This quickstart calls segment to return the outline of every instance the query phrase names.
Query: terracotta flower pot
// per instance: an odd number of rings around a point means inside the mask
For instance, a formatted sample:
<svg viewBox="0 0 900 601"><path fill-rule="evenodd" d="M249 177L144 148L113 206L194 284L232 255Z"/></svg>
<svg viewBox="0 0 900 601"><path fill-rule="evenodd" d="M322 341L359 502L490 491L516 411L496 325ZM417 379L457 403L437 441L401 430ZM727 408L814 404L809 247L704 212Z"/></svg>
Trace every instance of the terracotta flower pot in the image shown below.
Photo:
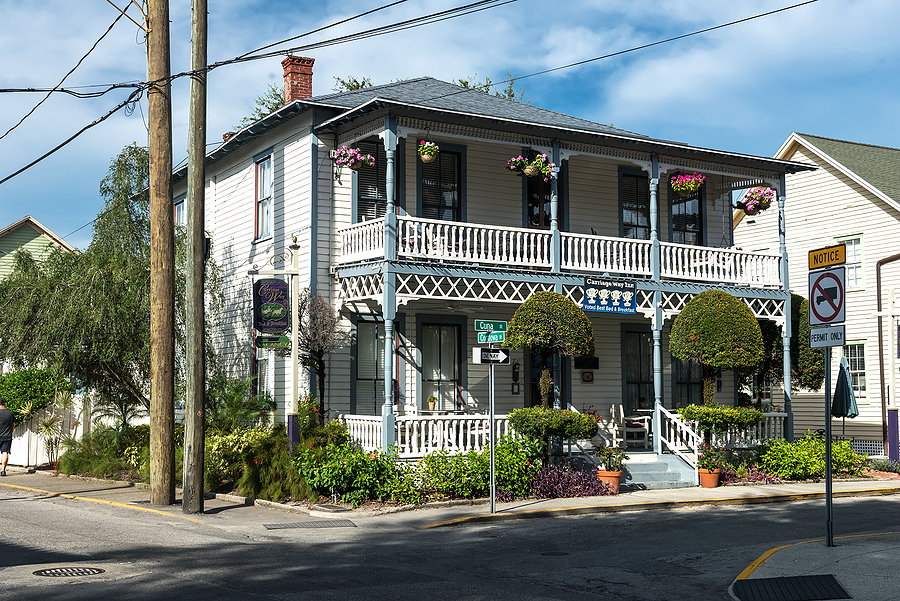
<svg viewBox="0 0 900 601"><path fill-rule="evenodd" d="M703 469L699 469L700 486L704 488L716 488L718 485L721 472L720 467L712 471Z"/></svg>
<svg viewBox="0 0 900 601"><path fill-rule="evenodd" d="M611 494L618 494L620 486L623 471L609 471L598 468L597 473L599 481L604 483L609 487Z"/></svg>

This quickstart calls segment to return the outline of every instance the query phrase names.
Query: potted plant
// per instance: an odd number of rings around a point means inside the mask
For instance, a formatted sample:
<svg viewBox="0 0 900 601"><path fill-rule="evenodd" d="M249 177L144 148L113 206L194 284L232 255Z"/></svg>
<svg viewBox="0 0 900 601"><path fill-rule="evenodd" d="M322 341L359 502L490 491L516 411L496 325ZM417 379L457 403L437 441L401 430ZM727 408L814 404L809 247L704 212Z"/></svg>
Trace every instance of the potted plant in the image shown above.
<svg viewBox="0 0 900 601"><path fill-rule="evenodd" d="M374 165L375 158L372 155L363 153L359 148L348 148L346 145L341 148L336 150L334 161L337 166L346 166L353 170L357 170L363 166L369 166Z"/></svg>
<svg viewBox="0 0 900 601"><path fill-rule="evenodd" d="M429 163L433 162L439 153L439 148L436 143L424 140L421 140L418 145L417 150L419 156L423 163Z"/></svg>
<svg viewBox="0 0 900 601"><path fill-rule="evenodd" d="M708 445L702 445L698 461L698 468L701 488L717 488L722 468L725 462L724 450Z"/></svg>
<svg viewBox="0 0 900 601"><path fill-rule="evenodd" d="M749 190L745 195L742 201L738 203L738 208L742 209L748 216L753 216L769 208L772 202L775 198L775 191L769 188L757 187Z"/></svg>
<svg viewBox="0 0 900 601"><path fill-rule="evenodd" d="M527 159L521 155L510 158L507 162L506 169L515 172L520 176L523 174L528 177L541 176L545 182L555 177L557 172L557 166L551 162L548 156L544 154L538 154L532 159Z"/></svg>
<svg viewBox="0 0 900 601"><path fill-rule="evenodd" d="M676 175L671 178L671 188L680 196L685 197L699 190L706 178L704 175L695 172L689 175L685 174L680 174Z"/></svg>
<svg viewBox="0 0 900 601"><path fill-rule="evenodd" d="M607 485L612 494L618 494L625 460L629 458L622 447L600 447L595 451L595 455L600 461L602 468L598 468L597 472L599 480Z"/></svg>
<svg viewBox="0 0 900 601"><path fill-rule="evenodd" d="M437 400L437 399L434 395L430 395L427 399L428 408L430 411L434 411L436 406Z"/></svg>

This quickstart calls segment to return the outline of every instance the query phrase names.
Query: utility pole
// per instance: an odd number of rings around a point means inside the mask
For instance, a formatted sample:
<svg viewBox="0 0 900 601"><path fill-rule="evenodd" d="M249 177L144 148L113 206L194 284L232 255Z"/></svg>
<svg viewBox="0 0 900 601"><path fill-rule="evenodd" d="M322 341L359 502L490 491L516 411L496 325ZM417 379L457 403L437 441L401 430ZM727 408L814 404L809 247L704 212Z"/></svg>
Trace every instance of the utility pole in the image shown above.
<svg viewBox="0 0 900 601"><path fill-rule="evenodd" d="M204 458L205 452L204 429L205 357L205 325L204 284L206 245L205 232L205 159L206 113L207 19L207 0L192 0L192 10L191 79L189 128L187 210L187 230L188 268L186 276L186 372L187 376L182 509L185 514L202 513L204 509Z"/></svg>
<svg viewBox="0 0 900 601"><path fill-rule="evenodd" d="M150 501L152 505L170 505L175 503L174 462L174 233L171 186L172 156L169 14L168 0L148 0L147 27L148 76L151 83L148 93L150 131L149 136L150 248L150 367L151 371L150 426Z"/></svg>

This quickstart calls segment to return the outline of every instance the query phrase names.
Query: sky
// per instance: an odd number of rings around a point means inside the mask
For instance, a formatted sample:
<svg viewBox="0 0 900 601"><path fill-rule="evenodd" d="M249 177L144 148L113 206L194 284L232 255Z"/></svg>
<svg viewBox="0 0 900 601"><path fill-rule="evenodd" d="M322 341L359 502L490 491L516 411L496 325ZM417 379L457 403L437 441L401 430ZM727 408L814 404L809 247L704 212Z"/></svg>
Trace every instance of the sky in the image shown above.
<svg viewBox="0 0 900 601"><path fill-rule="evenodd" d="M524 76L705 29L795 4L803 0L569 0L556 2L517 0L488 10L386 35L297 53L314 58L313 95L332 93L335 77L369 77L375 84L428 75L446 81L475 76L501 82L509 72L520 77L516 84L533 105L639 133L702 147L772 157L792 131L882 146L900 147L900 35L900 3L895 0L822 0L710 32L533 77ZM129 143L147 144L147 95L129 111L120 111L31 168L0 185L0 229L29 214L76 248L85 249L92 238L91 223L104 206L97 189L113 158ZM118 12L107 0L0 0L0 88L52 88L72 69L116 19ZM387 0L215 0L209 3L209 63L221 61L391 3ZM131 91L120 89L90 100L55 93L16 128L4 135L45 96L41 93L0 93L0 180L27 165L124 101ZM252 108L269 84L282 85L281 56L219 67L210 73L208 88L208 149L212 151ZM143 31L123 17L61 86L88 92L87 86L147 80L146 49ZM281 46L277 49L324 40L468 4L474 0L407 0L387 9ZM170 0L172 73L188 70L190 63L190 1ZM173 83L173 147L177 166L187 159L189 81L183 77ZM141 22L133 2L126 13ZM127 0L111 0L122 8Z"/></svg>

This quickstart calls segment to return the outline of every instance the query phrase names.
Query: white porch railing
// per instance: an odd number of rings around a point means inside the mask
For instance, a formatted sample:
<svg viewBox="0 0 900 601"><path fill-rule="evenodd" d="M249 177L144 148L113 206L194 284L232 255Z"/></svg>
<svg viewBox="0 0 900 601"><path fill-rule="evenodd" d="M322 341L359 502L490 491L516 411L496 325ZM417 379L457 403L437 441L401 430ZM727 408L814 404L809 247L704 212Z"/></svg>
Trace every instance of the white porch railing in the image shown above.
<svg viewBox="0 0 900 601"><path fill-rule="evenodd" d="M431 416L407 415L396 416L395 439L399 458L419 458L433 451L445 450L453 454L477 451L487 448L489 440L489 416L485 414L455 415ZM370 451L381 448L382 416L342 415L341 419L348 429L351 438L359 443L365 450ZM507 415L497 415L495 421L497 438L513 434Z"/></svg>
<svg viewBox="0 0 900 601"><path fill-rule="evenodd" d="M735 284L747 284L757 287L769 286L776 287L780 286L780 257L776 255L753 253L730 249L713 248L671 243L661 243L661 253L660 272L662 277L668 277Z"/></svg>
<svg viewBox="0 0 900 601"><path fill-rule="evenodd" d="M674 414L657 403L656 421L659 431L660 452L671 452L683 459L694 471L695 485L699 485L699 475L697 468L701 438L693 424L682 420L678 414Z"/></svg>
<svg viewBox="0 0 900 601"><path fill-rule="evenodd" d="M551 264L550 251L551 236L548 231L519 228L509 228L408 217L398 217L398 254L399 258L445 260L463 262L550 268Z"/></svg>
<svg viewBox="0 0 900 601"><path fill-rule="evenodd" d="M643 275L652 275L650 253L652 245L650 241L621 238L613 238L571 233L561 233L561 267L565 269L594 272L614 272Z"/></svg>
<svg viewBox="0 0 900 601"><path fill-rule="evenodd" d="M712 442L714 446L723 447L731 449L740 448L751 448L769 439L779 439L784 437L784 423L787 417L787 413L765 413L762 421L744 431L729 431L722 435L713 435Z"/></svg>
<svg viewBox="0 0 900 601"><path fill-rule="evenodd" d="M349 263L382 257L384 256L384 218L362 222L340 229L339 234L341 242L341 263Z"/></svg>

